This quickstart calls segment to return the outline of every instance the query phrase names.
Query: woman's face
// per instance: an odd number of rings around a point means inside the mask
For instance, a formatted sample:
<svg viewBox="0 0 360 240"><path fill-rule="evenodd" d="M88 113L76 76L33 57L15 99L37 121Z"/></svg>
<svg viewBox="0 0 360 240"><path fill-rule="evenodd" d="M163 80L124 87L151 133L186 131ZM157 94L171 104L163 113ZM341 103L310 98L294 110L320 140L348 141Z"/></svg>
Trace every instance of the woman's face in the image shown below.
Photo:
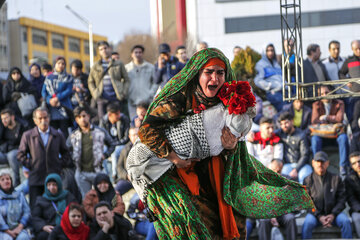
<svg viewBox="0 0 360 240"><path fill-rule="evenodd" d="M0 177L0 185L3 190L6 191L10 190L12 184L11 177L8 175L4 175Z"/></svg>
<svg viewBox="0 0 360 240"><path fill-rule="evenodd" d="M55 66L55 70L58 72L63 72L65 68L65 63L63 59L59 59L56 63Z"/></svg>
<svg viewBox="0 0 360 240"><path fill-rule="evenodd" d="M56 182L51 181L47 183L47 188L52 195L56 195L58 192L58 187Z"/></svg>
<svg viewBox="0 0 360 240"><path fill-rule="evenodd" d="M14 81L16 81L20 80L21 76L19 71L15 69L15 70L12 71L11 76Z"/></svg>
<svg viewBox="0 0 360 240"><path fill-rule="evenodd" d="M97 187L101 193L107 192L109 188L109 186L108 182L107 182L103 180L102 182L101 180L101 182L97 184Z"/></svg>
<svg viewBox="0 0 360 240"><path fill-rule="evenodd" d="M71 226L75 228L80 226L80 225L82 221L82 215L80 211L76 209L72 209L69 213L69 219Z"/></svg>
<svg viewBox="0 0 360 240"><path fill-rule="evenodd" d="M216 65L212 66L210 66L205 68L200 71L199 83L202 89L202 90L206 97L215 97L222 85L224 84L225 80L225 70L222 68Z"/></svg>
<svg viewBox="0 0 360 240"><path fill-rule="evenodd" d="M30 70L30 74L34 77L36 78L40 76L40 72L39 68L35 65L33 65Z"/></svg>

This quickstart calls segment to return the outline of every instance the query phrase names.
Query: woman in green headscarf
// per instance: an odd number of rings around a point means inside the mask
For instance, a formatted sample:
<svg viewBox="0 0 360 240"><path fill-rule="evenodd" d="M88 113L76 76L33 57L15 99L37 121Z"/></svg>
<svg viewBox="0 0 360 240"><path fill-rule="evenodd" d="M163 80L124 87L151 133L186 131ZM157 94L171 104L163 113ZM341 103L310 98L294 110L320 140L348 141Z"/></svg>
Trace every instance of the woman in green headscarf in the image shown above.
<svg viewBox="0 0 360 240"><path fill-rule="evenodd" d="M227 128L223 129L221 140L224 150L220 155L207 158L200 161L196 159L182 160L176 155L165 135L165 129L174 124L181 122L187 114L193 114L216 105L220 102L217 95L224 82L231 82L235 79L228 60L220 50L209 48L198 52L191 58L183 69L167 83L151 105L139 131L140 140L159 158L166 158L176 166L165 173L154 183L147 187L146 204L156 220L154 224L160 239L245 239L245 216L260 218L268 218L281 215L296 210L313 207L311 200L301 185L283 178L268 169L248 154L244 142L239 141Z"/></svg>
<svg viewBox="0 0 360 240"><path fill-rule="evenodd" d="M61 217L65 210L67 205L71 202L76 202L75 197L71 193L66 190L62 188L62 183L61 178L57 173L52 173L47 176L45 180L45 184L44 195L37 197L34 209L32 211L32 223L35 231L36 239L47 239L54 227L60 225Z"/></svg>

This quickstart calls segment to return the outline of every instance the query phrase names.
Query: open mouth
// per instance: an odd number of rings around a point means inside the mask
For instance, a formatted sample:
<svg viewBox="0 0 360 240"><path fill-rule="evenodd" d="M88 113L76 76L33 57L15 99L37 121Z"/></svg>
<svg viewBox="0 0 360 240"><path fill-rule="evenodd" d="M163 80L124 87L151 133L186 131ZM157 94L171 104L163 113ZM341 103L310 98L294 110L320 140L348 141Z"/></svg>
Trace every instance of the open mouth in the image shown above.
<svg viewBox="0 0 360 240"><path fill-rule="evenodd" d="M213 91L217 89L218 85L208 85L208 89L211 91Z"/></svg>

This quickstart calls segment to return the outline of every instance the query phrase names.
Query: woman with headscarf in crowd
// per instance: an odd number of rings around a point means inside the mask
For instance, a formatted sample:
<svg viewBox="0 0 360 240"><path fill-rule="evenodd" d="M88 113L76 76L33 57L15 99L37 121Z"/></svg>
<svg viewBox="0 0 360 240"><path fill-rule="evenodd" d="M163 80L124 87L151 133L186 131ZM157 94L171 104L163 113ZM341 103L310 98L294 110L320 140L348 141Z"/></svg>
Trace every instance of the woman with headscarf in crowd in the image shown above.
<svg viewBox="0 0 360 240"><path fill-rule="evenodd" d="M41 97L41 93L45 78L42 74L40 65L36 63L32 63L29 68L30 76L29 81L31 84L36 90L37 95L36 96L37 100L40 101Z"/></svg>
<svg viewBox="0 0 360 240"><path fill-rule="evenodd" d="M94 209L95 205L101 201L105 201L105 202L109 203L112 208L112 211L117 213L123 215L125 211L125 205L122 198L120 194L115 191L111 182L109 176L103 173L100 173L95 177L93 185L94 189L91 189L85 196L83 200L83 205L87 216L91 219L95 217Z"/></svg>
<svg viewBox="0 0 360 240"><path fill-rule="evenodd" d="M170 142L166 137L165 132L170 126L180 123L186 115L197 113L218 104L220 100L217 95L223 84L235 80L235 76L227 59L221 51L213 48L208 48L195 53L184 68L167 83L151 105L139 131L139 138L157 157L158 164L141 159L145 164L128 162L128 166L132 164L139 164L135 171L141 171L145 168L152 167L152 173L161 173L149 183L148 176L144 176L138 179L131 179L135 189L145 197L144 202L149 208L149 215L153 220L159 239L246 239L245 217L268 218L281 215L285 213L313 206L310 198L301 185L282 178L267 168L247 153L246 145L232 134L228 128L222 129L221 143L224 150L217 156L213 156L202 159L191 159L183 160L175 153ZM175 166L163 171L164 163L167 159Z"/></svg>
<svg viewBox="0 0 360 240"><path fill-rule="evenodd" d="M27 225L28 226L31 215L29 206L23 194L19 192L14 189L10 172L3 170L0 173L0 239L5 240L10 240L14 239L21 240L31 240L30 236L26 229Z"/></svg>
<svg viewBox="0 0 360 240"><path fill-rule="evenodd" d="M42 89L42 96L49 108L50 113L51 117L50 125L56 129L60 129L67 139L68 133L68 127L72 125L72 108L71 99L73 84L73 77L66 72L66 62L64 57L59 56L56 59L53 73L47 76L44 82Z"/></svg>
<svg viewBox="0 0 360 240"><path fill-rule="evenodd" d="M75 197L71 193L66 190L62 189L62 183L61 178L57 173L49 174L45 180L45 193L41 196L37 197L34 208L32 211L32 224L34 228L36 239L40 240L44 239L48 239L49 234L51 233L55 226L60 225L61 219L67 205L71 202L76 202Z"/></svg>
<svg viewBox="0 0 360 240"><path fill-rule="evenodd" d="M87 240L89 237L89 233L90 229L83 221L83 216L84 212L82 206L76 203L70 203L66 208L63 214L60 225L55 227L49 236L48 240Z"/></svg>
<svg viewBox="0 0 360 240"><path fill-rule="evenodd" d="M14 110L17 118L24 118L31 123L32 111L29 111L26 117L20 110L21 106L18 105L18 100L23 96L20 94L30 94L34 96L34 100L36 101L36 90L24 76L21 71L18 67L14 67L10 69L7 81L2 90L3 97L3 101L6 108L10 108ZM28 102L25 104L29 104ZM38 102L35 103L38 104Z"/></svg>

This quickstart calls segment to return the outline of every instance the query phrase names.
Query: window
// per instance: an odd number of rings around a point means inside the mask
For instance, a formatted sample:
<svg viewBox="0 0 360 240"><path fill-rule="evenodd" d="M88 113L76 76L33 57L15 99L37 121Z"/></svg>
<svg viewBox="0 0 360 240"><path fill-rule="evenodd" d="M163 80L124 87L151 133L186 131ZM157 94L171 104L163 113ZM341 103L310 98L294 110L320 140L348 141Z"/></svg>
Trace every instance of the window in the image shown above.
<svg viewBox="0 0 360 240"><path fill-rule="evenodd" d="M27 33L25 32L23 32L23 41L26 42L27 42Z"/></svg>
<svg viewBox="0 0 360 240"><path fill-rule="evenodd" d="M61 35L53 33L52 36L52 46L55 48L60 49L64 49L64 39L63 35Z"/></svg>
<svg viewBox="0 0 360 240"><path fill-rule="evenodd" d="M69 50L73 52L80 52L80 40L78 39L73 38L69 38Z"/></svg>
<svg viewBox="0 0 360 240"><path fill-rule="evenodd" d="M37 44L45 46L47 45L47 41L46 32L38 29L32 29L32 40L34 44Z"/></svg>

